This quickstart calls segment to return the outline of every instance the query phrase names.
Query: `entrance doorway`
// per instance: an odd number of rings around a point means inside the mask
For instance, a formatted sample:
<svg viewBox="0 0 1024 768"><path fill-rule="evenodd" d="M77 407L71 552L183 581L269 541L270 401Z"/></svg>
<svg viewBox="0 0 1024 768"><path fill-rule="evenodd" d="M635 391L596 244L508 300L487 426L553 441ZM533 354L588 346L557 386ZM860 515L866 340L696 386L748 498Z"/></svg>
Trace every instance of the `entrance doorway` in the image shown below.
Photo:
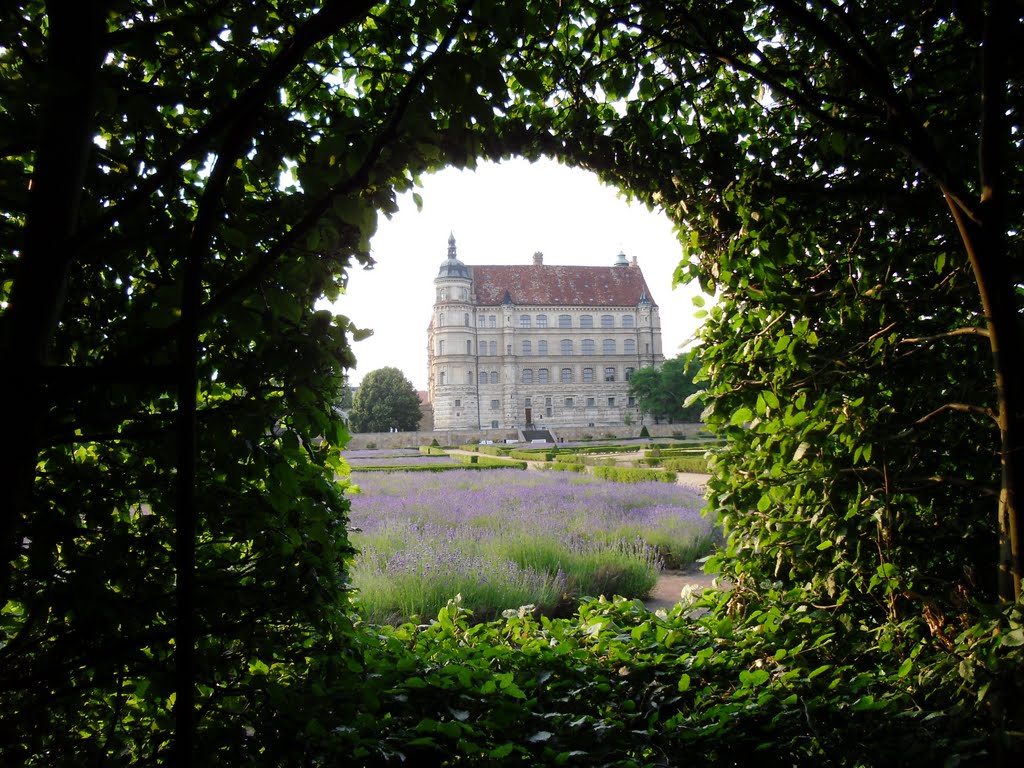
<svg viewBox="0 0 1024 768"><path fill-rule="evenodd" d="M532 426L532 408L525 408L525 422L527 426Z"/></svg>

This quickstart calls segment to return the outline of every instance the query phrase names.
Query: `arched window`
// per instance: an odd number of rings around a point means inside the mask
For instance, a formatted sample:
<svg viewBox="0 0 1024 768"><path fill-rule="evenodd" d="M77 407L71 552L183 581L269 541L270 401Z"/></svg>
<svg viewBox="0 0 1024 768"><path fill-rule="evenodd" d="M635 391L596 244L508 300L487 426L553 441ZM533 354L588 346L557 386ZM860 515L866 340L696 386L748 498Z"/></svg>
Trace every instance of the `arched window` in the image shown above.
<svg viewBox="0 0 1024 768"><path fill-rule="evenodd" d="M624 354L634 354L636 351L636 343L635 339L629 338L624 340Z"/></svg>
<svg viewBox="0 0 1024 768"><path fill-rule="evenodd" d="M607 314L601 316L601 328L614 328L614 316Z"/></svg>
<svg viewBox="0 0 1024 768"><path fill-rule="evenodd" d="M547 315L541 314L536 316L536 326L539 328L548 328L548 320Z"/></svg>
<svg viewBox="0 0 1024 768"><path fill-rule="evenodd" d="M614 382L616 377L615 376L616 369L613 367L605 367L605 382Z"/></svg>
<svg viewBox="0 0 1024 768"><path fill-rule="evenodd" d="M491 371L489 376L490 384L498 384L498 371Z"/></svg>
<svg viewBox="0 0 1024 768"><path fill-rule="evenodd" d="M488 378L488 374L484 371L480 371L478 377L478 384L487 384Z"/></svg>
<svg viewBox="0 0 1024 768"><path fill-rule="evenodd" d="M489 355L493 356L497 355L497 348L496 341L489 341Z"/></svg>
<svg viewBox="0 0 1024 768"><path fill-rule="evenodd" d="M540 340L538 343L538 350L537 348L538 355L548 355L548 342L545 340Z"/></svg>
<svg viewBox="0 0 1024 768"><path fill-rule="evenodd" d="M594 368L584 368L582 374L584 383L592 383L594 379Z"/></svg>
<svg viewBox="0 0 1024 768"><path fill-rule="evenodd" d="M522 340L522 355L528 355L532 354L532 342L529 340Z"/></svg>
<svg viewBox="0 0 1024 768"><path fill-rule="evenodd" d="M444 355L445 353L445 341L443 340L439 340L438 345L438 354L440 355Z"/></svg>
<svg viewBox="0 0 1024 768"><path fill-rule="evenodd" d="M573 355L573 343L571 339L562 339L560 343L560 349L562 355Z"/></svg>
<svg viewBox="0 0 1024 768"><path fill-rule="evenodd" d="M572 368L565 367L561 369L560 378L561 383L571 383L573 379L573 373Z"/></svg>
<svg viewBox="0 0 1024 768"><path fill-rule="evenodd" d="M490 315L489 318L489 327L494 328L496 327L496 316L494 315Z"/></svg>
<svg viewBox="0 0 1024 768"><path fill-rule="evenodd" d="M580 328L594 328L593 317L589 314L587 315L580 315Z"/></svg>
<svg viewBox="0 0 1024 768"><path fill-rule="evenodd" d="M583 339L581 343L581 354L586 355L592 355L596 353L595 341L592 339Z"/></svg>
<svg viewBox="0 0 1024 768"><path fill-rule="evenodd" d="M520 328L531 328L531 316L524 314L519 316L519 320Z"/></svg>
<svg viewBox="0 0 1024 768"><path fill-rule="evenodd" d="M533 370L528 368L522 370L522 384L533 384Z"/></svg>
<svg viewBox="0 0 1024 768"><path fill-rule="evenodd" d="M635 321L633 315L624 315L622 318L622 328L631 328L635 327Z"/></svg>
<svg viewBox="0 0 1024 768"><path fill-rule="evenodd" d="M472 341L467 339L466 344L466 354L471 356L472 352Z"/></svg>
<svg viewBox="0 0 1024 768"><path fill-rule="evenodd" d="M442 372L439 372L439 384L443 386L446 382L446 374L444 371L440 371Z"/></svg>
<svg viewBox="0 0 1024 768"><path fill-rule="evenodd" d="M567 314L563 314L558 316L558 328L572 328L571 316Z"/></svg>
<svg viewBox="0 0 1024 768"><path fill-rule="evenodd" d="M445 324L445 313L442 312L438 314L438 325L440 326L444 326Z"/></svg>
<svg viewBox="0 0 1024 768"><path fill-rule="evenodd" d="M469 313L464 313L464 325L467 327L471 326L470 325L470 317Z"/></svg>
<svg viewBox="0 0 1024 768"><path fill-rule="evenodd" d="M549 384L549 369L545 368L538 369L538 384Z"/></svg>
<svg viewBox="0 0 1024 768"><path fill-rule="evenodd" d="M616 353L616 345L614 339L604 339L602 343L602 353L606 355L611 355Z"/></svg>

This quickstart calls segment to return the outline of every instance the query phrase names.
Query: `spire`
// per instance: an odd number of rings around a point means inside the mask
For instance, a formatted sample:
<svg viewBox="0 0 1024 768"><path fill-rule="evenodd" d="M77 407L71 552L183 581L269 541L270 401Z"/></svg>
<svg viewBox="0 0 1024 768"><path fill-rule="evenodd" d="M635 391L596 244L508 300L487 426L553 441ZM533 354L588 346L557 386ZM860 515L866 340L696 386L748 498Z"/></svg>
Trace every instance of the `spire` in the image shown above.
<svg viewBox="0 0 1024 768"><path fill-rule="evenodd" d="M456 243L453 233L450 232L450 235L448 239L448 260L457 260Z"/></svg>

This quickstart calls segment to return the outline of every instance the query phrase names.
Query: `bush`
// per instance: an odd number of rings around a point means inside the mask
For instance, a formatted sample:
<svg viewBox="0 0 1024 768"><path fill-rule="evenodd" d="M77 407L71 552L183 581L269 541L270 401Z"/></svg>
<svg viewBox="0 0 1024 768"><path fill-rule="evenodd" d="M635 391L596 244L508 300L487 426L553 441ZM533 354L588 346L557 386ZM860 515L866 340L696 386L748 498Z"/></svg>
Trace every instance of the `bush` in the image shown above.
<svg viewBox="0 0 1024 768"><path fill-rule="evenodd" d="M705 474L709 473L708 461L703 455L695 456L672 458L663 460L662 464L664 468L680 472L692 472Z"/></svg>
<svg viewBox="0 0 1024 768"><path fill-rule="evenodd" d="M586 468L585 464L570 462L571 457L567 457L563 461L557 456L555 462L548 464L544 467L545 470L560 471L565 471L579 473L585 472Z"/></svg>
<svg viewBox="0 0 1024 768"><path fill-rule="evenodd" d="M662 470L618 467L612 466L595 466L592 473L597 477L615 482L629 483L651 481L674 483L677 478L676 473Z"/></svg>
<svg viewBox="0 0 1024 768"><path fill-rule="evenodd" d="M472 455L462 455L456 454L453 457L469 468L498 468L519 469L524 470L528 467L525 461L517 460L512 460L476 454Z"/></svg>
<svg viewBox="0 0 1024 768"><path fill-rule="evenodd" d="M433 438L430 444L431 447L440 447L440 446L436 438Z"/></svg>
<svg viewBox="0 0 1024 768"><path fill-rule="evenodd" d="M508 454L510 457L532 461L540 461L549 462L555 459L557 451L554 449L512 449Z"/></svg>
<svg viewBox="0 0 1024 768"><path fill-rule="evenodd" d="M643 425L640 431L639 436L641 438L649 438L650 434L648 429L646 425Z"/></svg>

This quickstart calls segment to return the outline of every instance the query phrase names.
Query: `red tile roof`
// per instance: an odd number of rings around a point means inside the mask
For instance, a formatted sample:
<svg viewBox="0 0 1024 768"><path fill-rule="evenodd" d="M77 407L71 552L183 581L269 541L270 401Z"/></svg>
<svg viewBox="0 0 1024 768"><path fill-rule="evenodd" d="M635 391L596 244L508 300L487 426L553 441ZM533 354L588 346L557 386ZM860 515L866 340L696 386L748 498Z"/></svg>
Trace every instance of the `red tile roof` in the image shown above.
<svg viewBox="0 0 1024 768"><path fill-rule="evenodd" d="M656 305L639 268L635 266L594 267L590 266L558 266L533 264L529 265L490 265L469 267L474 283L476 303L480 305L500 305L508 292L513 304L523 306L596 306L600 307L635 306L645 294L652 306Z"/></svg>

